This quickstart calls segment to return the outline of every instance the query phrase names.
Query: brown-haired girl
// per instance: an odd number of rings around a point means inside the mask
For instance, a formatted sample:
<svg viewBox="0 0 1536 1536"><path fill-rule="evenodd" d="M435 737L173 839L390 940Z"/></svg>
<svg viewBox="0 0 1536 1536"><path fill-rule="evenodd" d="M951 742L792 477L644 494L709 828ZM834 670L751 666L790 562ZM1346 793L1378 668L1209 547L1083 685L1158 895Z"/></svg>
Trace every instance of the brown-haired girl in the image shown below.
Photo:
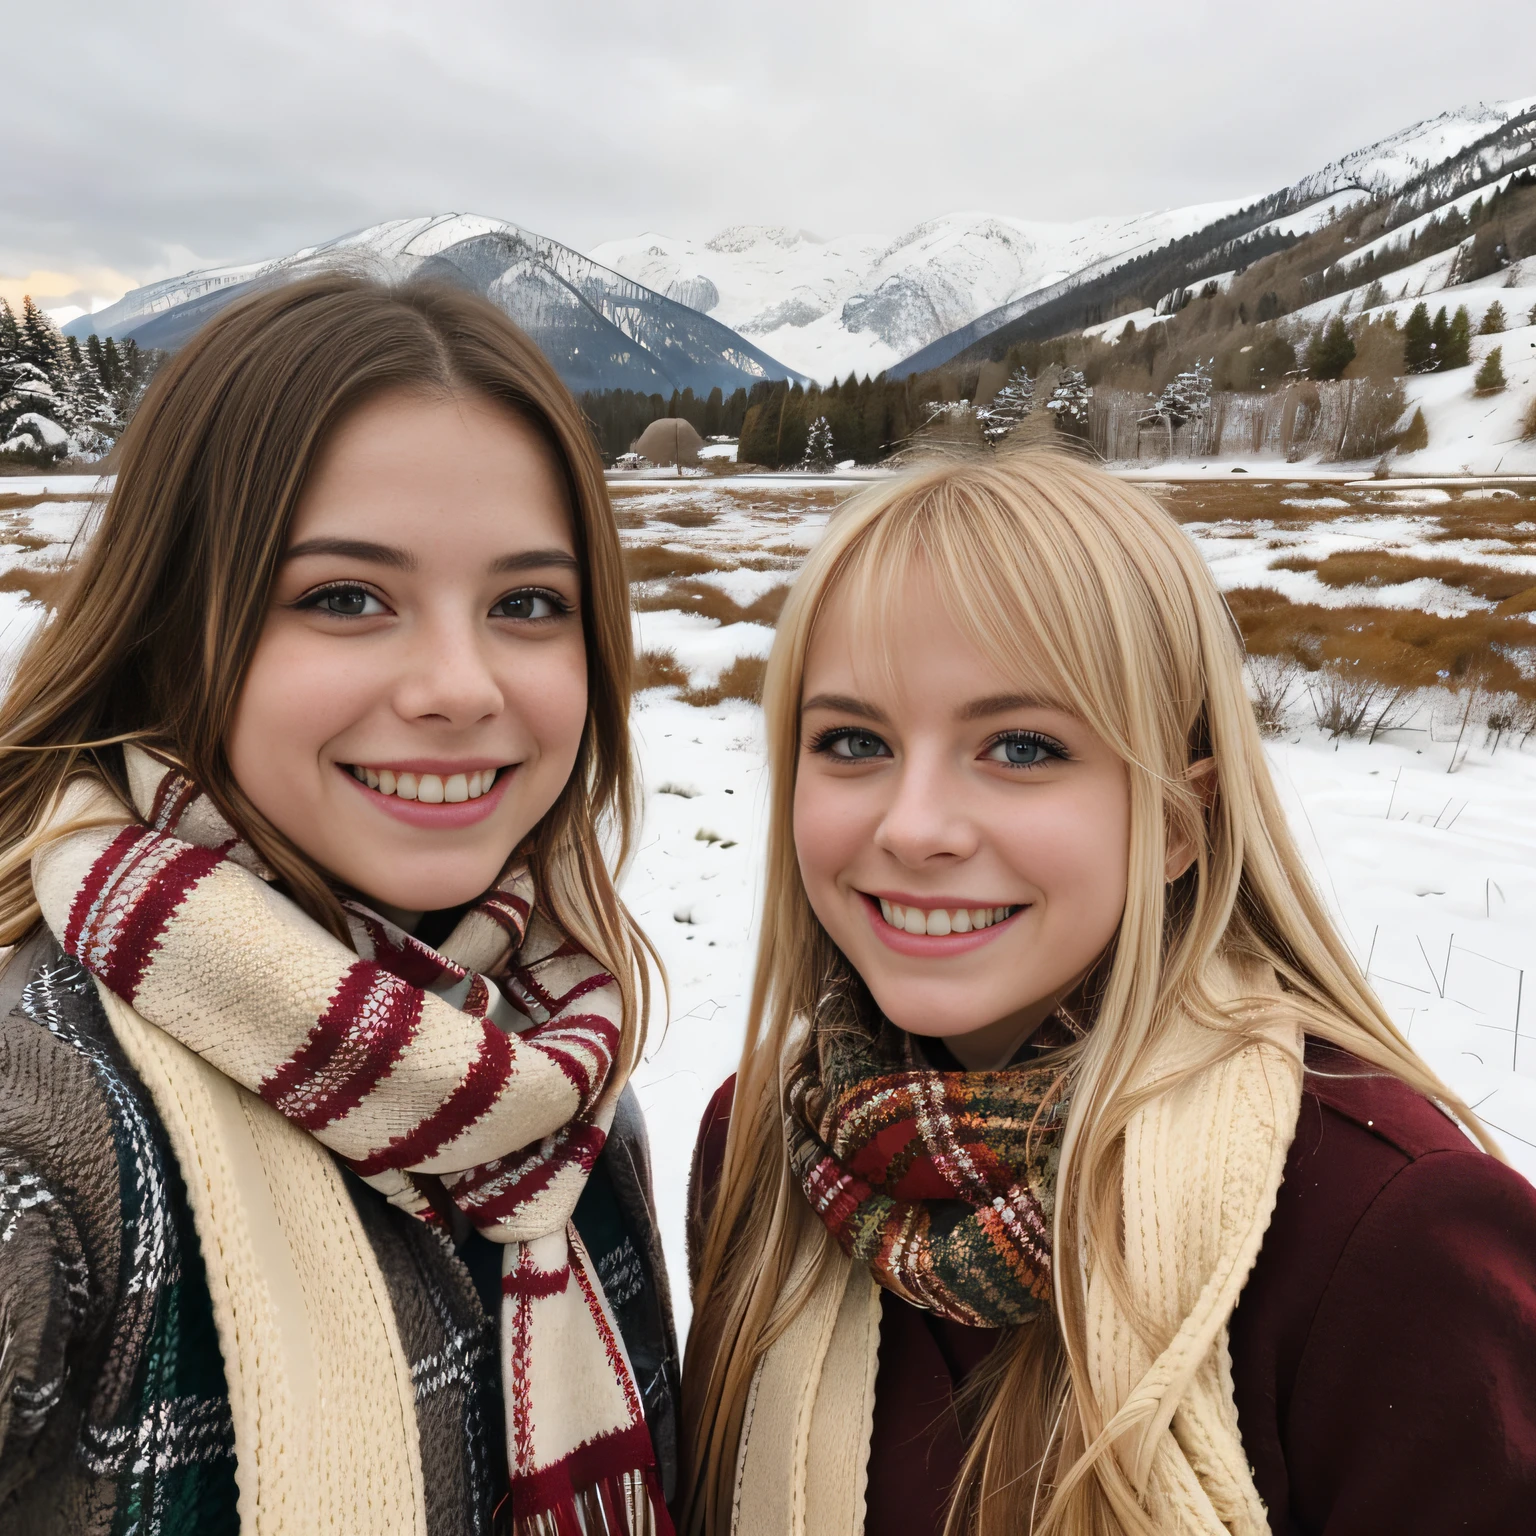
<svg viewBox="0 0 1536 1536"><path fill-rule="evenodd" d="M159 374L123 441L116 485L54 615L24 653L0 711L0 940L16 946L0 985L0 1530L34 1533L666 1531L676 1363L643 1131L624 1083L642 1041L646 945L617 897L607 856L623 857L635 822L627 730L631 624L615 526L587 426L546 360L492 305L455 291L329 277L255 296L223 312Z"/></svg>
<svg viewBox="0 0 1536 1536"><path fill-rule="evenodd" d="M737 1077L710 1105L695 1180L695 1311L685 1367L685 1530L704 1534L1234 1536L1525 1530L1536 1507L1536 1195L1391 1024L1310 887L1275 796L1243 685L1241 643L1207 569L1184 533L1143 493L1075 462L1026 456L917 474L840 512L799 578L779 624L764 699L773 782L764 919L748 1041Z"/></svg>

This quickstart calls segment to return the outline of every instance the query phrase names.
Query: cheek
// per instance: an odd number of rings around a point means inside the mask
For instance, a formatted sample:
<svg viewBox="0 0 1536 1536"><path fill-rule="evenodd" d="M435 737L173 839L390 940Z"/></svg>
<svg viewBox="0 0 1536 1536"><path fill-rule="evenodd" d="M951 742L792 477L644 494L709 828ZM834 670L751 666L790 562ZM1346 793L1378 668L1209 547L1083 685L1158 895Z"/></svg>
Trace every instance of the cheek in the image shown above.
<svg viewBox="0 0 1536 1536"><path fill-rule="evenodd" d="M1118 922L1127 889L1129 849L1129 798L1120 784L1108 783L1042 808L1044 813L1014 827L1009 839L1011 862L1038 887L1059 913L1098 929Z"/></svg>
<svg viewBox="0 0 1536 1536"><path fill-rule="evenodd" d="M796 781L793 811L793 827L797 856L805 886L814 903L819 893L830 889L839 870L845 866L850 848L858 841L857 819L847 813L850 808L842 803L847 798L830 791L842 786L829 785L822 776L810 771L800 775Z"/></svg>
<svg viewBox="0 0 1536 1536"><path fill-rule="evenodd" d="M316 763L318 749L365 706L367 683L354 669L330 657L325 665L311 653L303 634L265 635L258 644L237 701L227 747L231 770L248 792L278 770L291 775L299 762Z"/></svg>
<svg viewBox="0 0 1536 1536"><path fill-rule="evenodd" d="M514 658L505 670L500 684L510 712L516 716L538 750L540 766L568 771L578 752L587 717L588 702L585 651L579 636L573 643L548 643Z"/></svg>

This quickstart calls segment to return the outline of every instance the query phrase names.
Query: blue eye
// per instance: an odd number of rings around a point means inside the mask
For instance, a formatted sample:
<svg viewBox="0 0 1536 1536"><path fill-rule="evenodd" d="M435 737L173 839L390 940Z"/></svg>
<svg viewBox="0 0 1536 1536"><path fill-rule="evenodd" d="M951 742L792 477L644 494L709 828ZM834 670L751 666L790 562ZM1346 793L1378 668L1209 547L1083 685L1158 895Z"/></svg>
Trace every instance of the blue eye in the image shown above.
<svg viewBox="0 0 1536 1536"><path fill-rule="evenodd" d="M548 619L568 611L567 606L552 594L537 590L523 590L506 595L493 606L491 614L495 617L524 621Z"/></svg>
<svg viewBox="0 0 1536 1536"><path fill-rule="evenodd" d="M847 728L825 732L812 743L812 750L843 761L864 761L892 754L882 739L870 732Z"/></svg>
<svg viewBox="0 0 1536 1536"><path fill-rule="evenodd" d="M1053 759L1061 760L1066 754L1060 747L1039 736L1022 733L1015 733L1000 737L993 743L986 754L991 760L1005 763L1011 766L1034 767Z"/></svg>
<svg viewBox="0 0 1536 1536"><path fill-rule="evenodd" d="M373 594L363 587L351 585L342 585L323 589L301 600L301 605L314 611L345 617L370 617L387 612L384 604Z"/></svg>

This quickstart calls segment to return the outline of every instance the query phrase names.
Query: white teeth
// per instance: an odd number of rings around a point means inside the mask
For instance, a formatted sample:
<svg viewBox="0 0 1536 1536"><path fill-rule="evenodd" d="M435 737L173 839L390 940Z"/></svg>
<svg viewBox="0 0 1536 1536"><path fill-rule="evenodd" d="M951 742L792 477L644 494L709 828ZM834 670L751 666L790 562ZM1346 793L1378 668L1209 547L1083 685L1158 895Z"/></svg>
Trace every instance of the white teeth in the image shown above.
<svg viewBox="0 0 1536 1536"><path fill-rule="evenodd" d="M1007 906L972 909L923 909L902 906L885 898L877 898L883 919L887 924L910 934L940 937L983 930L1004 920L1014 909Z"/></svg>
<svg viewBox="0 0 1536 1536"><path fill-rule="evenodd" d="M371 768L364 765L352 765L347 769L357 780L382 794L431 804L463 802L476 799L489 792L496 783L499 770L491 769L441 776Z"/></svg>

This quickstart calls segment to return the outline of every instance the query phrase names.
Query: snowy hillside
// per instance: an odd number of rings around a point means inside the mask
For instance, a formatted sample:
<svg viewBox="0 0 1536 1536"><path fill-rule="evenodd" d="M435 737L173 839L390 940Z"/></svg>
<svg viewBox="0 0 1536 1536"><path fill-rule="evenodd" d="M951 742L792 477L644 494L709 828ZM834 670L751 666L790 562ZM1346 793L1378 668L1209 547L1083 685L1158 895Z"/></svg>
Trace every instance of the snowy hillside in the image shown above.
<svg viewBox="0 0 1536 1536"><path fill-rule="evenodd" d="M177 348L219 308L260 287L335 270L353 271L390 281L433 272L487 295L532 336L574 390L623 388L666 393L689 386L702 395L717 386L726 392L793 372L720 322L602 266L570 248L506 222L477 215L443 214L391 221L267 262L191 273L134 290L111 307L69 323L68 334L132 337L144 346Z"/></svg>
<svg viewBox="0 0 1536 1536"><path fill-rule="evenodd" d="M737 225L704 242L650 234L608 242L591 250L593 259L684 303L693 304L823 383L850 373L874 374L988 311L1086 269L1128 258L1192 233L1237 209L1238 203L1220 203L1124 217L1098 217L1073 223L1048 223L964 211L924 222L894 240L855 234L823 241L803 231Z"/></svg>

